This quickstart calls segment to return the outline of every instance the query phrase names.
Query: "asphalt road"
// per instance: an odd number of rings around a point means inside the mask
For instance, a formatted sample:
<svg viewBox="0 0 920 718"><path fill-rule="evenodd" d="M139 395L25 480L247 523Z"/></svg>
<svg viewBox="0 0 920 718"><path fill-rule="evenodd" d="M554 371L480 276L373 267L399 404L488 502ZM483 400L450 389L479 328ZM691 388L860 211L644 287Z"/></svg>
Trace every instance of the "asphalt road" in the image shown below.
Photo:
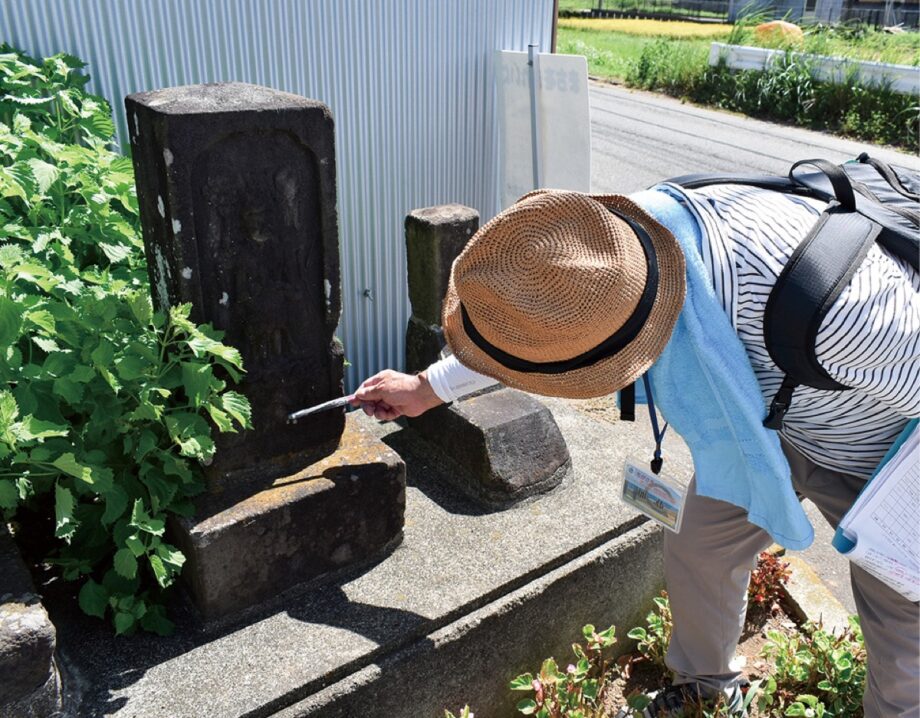
<svg viewBox="0 0 920 718"><path fill-rule="evenodd" d="M592 158L592 191L600 193L627 193L648 187L663 179L693 172L717 172L722 171L785 174L793 161L818 157L840 162L866 151L882 160L920 170L920 159L893 150L802 129L764 122L729 113L700 108L664 96L592 82L591 93ZM806 510L815 528L816 536L813 546L799 555L810 564L849 611L856 612L849 581L848 561L829 545L834 533L814 506L806 501Z"/></svg>

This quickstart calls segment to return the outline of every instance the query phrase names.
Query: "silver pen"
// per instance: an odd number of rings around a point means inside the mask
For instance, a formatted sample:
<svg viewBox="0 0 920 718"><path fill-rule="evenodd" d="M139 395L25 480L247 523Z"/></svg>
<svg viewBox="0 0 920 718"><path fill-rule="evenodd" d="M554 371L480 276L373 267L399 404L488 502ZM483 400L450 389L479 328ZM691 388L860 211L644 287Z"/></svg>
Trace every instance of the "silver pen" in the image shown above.
<svg viewBox="0 0 920 718"><path fill-rule="evenodd" d="M342 407L347 405L354 400L354 395L349 395L335 399L307 408L295 412L288 415L288 422L296 422L299 418L316 413Z"/></svg>

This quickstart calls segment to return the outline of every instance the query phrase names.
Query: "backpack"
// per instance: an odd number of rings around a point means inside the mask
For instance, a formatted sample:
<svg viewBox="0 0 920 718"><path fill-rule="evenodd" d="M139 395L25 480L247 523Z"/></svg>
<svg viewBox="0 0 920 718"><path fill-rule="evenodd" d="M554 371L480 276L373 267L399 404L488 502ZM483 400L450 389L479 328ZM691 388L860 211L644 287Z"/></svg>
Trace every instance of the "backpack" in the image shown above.
<svg viewBox="0 0 920 718"><path fill-rule="evenodd" d="M784 373L782 384L774 396L764 426L780 430L796 387L802 385L829 390L845 390L849 388L833 379L820 365L815 354L816 336L824 318L865 258L872 244L876 242L917 270L920 257L920 173L883 163L863 153L855 160L838 166L821 159L804 160L794 163L786 177L766 176L694 174L667 180L672 184L691 189L713 184L742 184L817 198L829 203L812 230L794 251L772 289L765 309L763 330L765 345L773 361ZM818 171L801 171L810 166Z"/></svg>

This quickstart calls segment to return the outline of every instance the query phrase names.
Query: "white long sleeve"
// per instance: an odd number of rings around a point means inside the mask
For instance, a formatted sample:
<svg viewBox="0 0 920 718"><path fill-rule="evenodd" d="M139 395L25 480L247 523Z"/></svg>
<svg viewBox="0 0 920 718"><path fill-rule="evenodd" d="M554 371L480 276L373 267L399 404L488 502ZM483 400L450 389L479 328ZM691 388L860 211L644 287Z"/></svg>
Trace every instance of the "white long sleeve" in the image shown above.
<svg viewBox="0 0 920 718"><path fill-rule="evenodd" d="M495 379L478 373L466 367L452 355L433 363L425 371L428 381L436 395L446 403L458 400L464 396L471 394L498 383Z"/></svg>

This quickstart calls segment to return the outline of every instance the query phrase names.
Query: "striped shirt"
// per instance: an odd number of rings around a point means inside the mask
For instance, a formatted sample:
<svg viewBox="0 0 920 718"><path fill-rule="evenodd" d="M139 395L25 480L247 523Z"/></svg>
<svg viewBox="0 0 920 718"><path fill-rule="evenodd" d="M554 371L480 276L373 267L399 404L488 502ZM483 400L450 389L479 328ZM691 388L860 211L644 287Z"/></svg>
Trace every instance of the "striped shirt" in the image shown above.
<svg viewBox="0 0 920 718"><path fill-rule="evenodd" d="M848 391L831 391L798 386L781 433L798 450L825 468L868 478L909 418L920 416L920 276L905 262L891 256L877 245L872 247L851 281L825 317L817 335L816 355L820 364L836 381L853 388ZM715 185L693 191L673 187L703 227L702 255L716 294L745 348L765 399L765 413L784 376L772 361L763 342L763 316L769 293L792 253L814 225L825 204L820 201L747 186ZM462 366L453 356L429 366L427 377L441 400L451 401L495 382Z"/></svg>
<svg viewBox="0 0 920 718"><path fill-rule="evenodd" d="M816 338L816 358L831 377L853 390L833 391L798 386L784 421L782 435L803 454L825 468L868 478L909 418L920 416L920 276L904 261L893 257L875 244L823 321ZM791 255L812 228L825 204L820 201L741 185L716 185L680 192L705 231L701 251L717 295L746 350L768 406L784 377L765 349L763 335L764 310L772 287Z"/></svg>

